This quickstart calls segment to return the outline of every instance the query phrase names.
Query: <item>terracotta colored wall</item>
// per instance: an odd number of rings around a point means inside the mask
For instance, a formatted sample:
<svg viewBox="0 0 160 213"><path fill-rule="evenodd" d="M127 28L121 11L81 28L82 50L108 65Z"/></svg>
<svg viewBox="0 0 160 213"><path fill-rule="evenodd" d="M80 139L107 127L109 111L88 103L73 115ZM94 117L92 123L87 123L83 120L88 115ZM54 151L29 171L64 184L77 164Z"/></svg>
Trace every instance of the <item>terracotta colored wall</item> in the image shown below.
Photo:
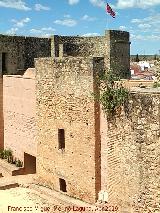
<svg viewBox="0 0 160 213"><path fill-rule="evenodd" d="M0 149L3 149L4 145L4 126L3 111L3 79L0 75Z"/></svg>
<svg viewBox="0 0 160 213"><path fill-rule="evenodd" d="M36 152L35 129L35 80L27 78L12 76L3 76L3 101L4 109L3 108L4 115L4 138L5 148L10 148L14 151L15 156L23 160L24 156L24 152L36 156Z"/></svg>

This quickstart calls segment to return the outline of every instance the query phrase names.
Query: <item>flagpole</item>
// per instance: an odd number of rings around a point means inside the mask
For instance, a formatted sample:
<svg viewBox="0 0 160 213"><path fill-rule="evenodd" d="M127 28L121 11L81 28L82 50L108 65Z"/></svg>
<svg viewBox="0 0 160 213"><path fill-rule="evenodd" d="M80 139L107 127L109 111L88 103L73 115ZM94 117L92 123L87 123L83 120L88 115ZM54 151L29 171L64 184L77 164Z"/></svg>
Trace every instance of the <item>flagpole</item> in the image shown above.
<svg viewBox="0 0 160 213"><path fill-rule="evenodd" d="M109 30L109 20L110 16L109 13L108 13L107 14L107 30ZM108 5L108 2L106 2L107 6L108 7L109 3ZM108 9L107 7L107 12L108 12Z"/></svg>
<svg viewBox="0 0 160 213"><path fill-rule="evenodd" d="M109 22L108 17L108 13L106 13L107 17L107 26L106 27L108 31L109 28ZM106 5L108 5L108 2L106 2Z"/></svg>
<svg viewBox="0 0 160 213"><path fill-rule="evenodd" d="M107 30L109 30L109 18L107 13Z"/></svg>

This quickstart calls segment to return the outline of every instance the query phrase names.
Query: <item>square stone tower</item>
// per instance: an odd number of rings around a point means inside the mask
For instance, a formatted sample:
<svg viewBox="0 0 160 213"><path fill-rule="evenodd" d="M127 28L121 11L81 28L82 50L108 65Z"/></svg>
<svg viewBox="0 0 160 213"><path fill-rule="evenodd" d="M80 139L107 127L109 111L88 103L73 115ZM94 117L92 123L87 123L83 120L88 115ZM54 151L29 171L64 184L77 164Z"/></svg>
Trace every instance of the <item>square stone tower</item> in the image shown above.
<svg viewBox="0 0 160 213"><path fill-rule="evenodd" d="M47 184L54 189L62 192L90 203L95 203L98 198L98 194L101 190L101 145L100 112L100 106L94 99L92 94L98 89L96 82L96 74L111 68L116 75L123 77L127 77L129 73L129 52L130 48L129 37L129 33L120 31L106 31L105 36L98 37L60 36L53 36L51 40L51 51L52 57L48 58L35 59L35 65L37 73L36 79L37 103L37 141L38 145L37 164L37 172L41 183Z"/></svg>
<svg viewBox="0 0 160 213"><path fill-rule="evenodd" d="M37 172L42 182L47 184L54 189L68 194L69 195L81 199L90 203L94 203L97 199L101 186L101 177L100 158L101 160L100 132L99 104L94 101L92 94L96 89L95 79L96 73L103 70L103 58L84 58L80 57L74 58L70 57L66 57L62 59L56 58L46 58L36 60L37 78L37 121L38 135L37 139L38 143Z"/></svg>

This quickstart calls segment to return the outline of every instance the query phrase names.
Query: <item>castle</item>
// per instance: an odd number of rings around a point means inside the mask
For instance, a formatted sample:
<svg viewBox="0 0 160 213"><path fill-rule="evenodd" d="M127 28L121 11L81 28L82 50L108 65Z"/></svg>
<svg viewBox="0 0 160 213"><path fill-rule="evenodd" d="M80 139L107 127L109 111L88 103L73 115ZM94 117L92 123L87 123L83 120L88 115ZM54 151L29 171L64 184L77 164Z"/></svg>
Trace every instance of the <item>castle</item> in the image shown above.
<svg viewBox="0 0 160 213"><path fill-rule="evenodd" d="M146 92L132 93L127 108L123 109L120 117L116 117L114 121L108 121L99 103L94 100L91 94L96 90L95 73L111 68L114 73L122 78L128 78L130 66L130 51L129 32L109 30L105 32L105 36L93 37L82 37L54 36L50 38L37 38L10 36L0 36L1 55L0 60L1 85L0 114L0 148L10 147L18 158L24 161L24 170L32 172L36 171L39 178L39 182L68 195L90 203L95 203L99 199L109 202L112 206L117 205L122 212L133 212L134 205L145 206L147 201L152 209L158 206L159 198L157 194L159 183L159 170L150 176L151 172L148 168L149 164L153 170L158 167L159 157L159 116L159 94ZM33 69L23 72L28 68L34 68L35 59L35 74ZM150 154L154 151L154 157Z"/></svg>

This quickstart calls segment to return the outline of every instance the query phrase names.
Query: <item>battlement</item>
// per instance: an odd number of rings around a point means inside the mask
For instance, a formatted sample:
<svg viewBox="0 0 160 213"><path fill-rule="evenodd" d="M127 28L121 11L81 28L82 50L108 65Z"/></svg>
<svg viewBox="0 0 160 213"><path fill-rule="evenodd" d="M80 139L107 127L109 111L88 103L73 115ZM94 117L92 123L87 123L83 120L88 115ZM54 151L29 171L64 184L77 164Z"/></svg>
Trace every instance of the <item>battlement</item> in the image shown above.
<svg viewBox="0 0 160 213"><path fill-rule="evenodd" d="M112 30L106 30L103 36L88 37L80 36L66 36L54 35L49 38L44 38L20 36L16 36L0 35L0 45L1 49L0 56L0 73L7 74L22 74L27 68L34 67L34 58L47 57L60 57L60 58L69 56L74 57L104 57L105 65L105 69L112 69L114 73L115 73L124 78L128 77L130 66L130 60L129 55L130 49L129 34L128 32Z"/></svg>

